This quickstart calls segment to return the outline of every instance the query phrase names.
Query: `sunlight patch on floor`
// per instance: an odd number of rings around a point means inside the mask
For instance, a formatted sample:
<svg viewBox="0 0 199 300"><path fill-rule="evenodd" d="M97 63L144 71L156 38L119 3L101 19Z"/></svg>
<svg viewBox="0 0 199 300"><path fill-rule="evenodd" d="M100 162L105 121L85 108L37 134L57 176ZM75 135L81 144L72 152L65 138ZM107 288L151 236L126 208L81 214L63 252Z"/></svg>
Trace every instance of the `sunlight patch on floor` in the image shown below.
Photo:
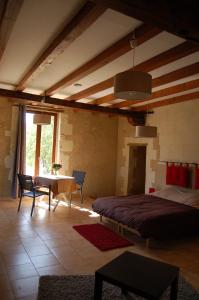
<svg viewBox="0 0 199 300"><path fill-rule="evenodd" d="M96 213L91 209L77 205L78 204L71 203L71 208L75 209L81 212L87 212L89 217L91 218L95 218L99 217L99 214ZM37 202L38 209L38 213L40 217L44 217L46 213L46 210L48 210L48 202L44 200L46 199L42 199ZM58 207L69 207L70 209L70 204L67 199L63 199L65 200L59 200L59 203L57 208L58 210ZM59 199L52 199L51 202L51 208L52 210L55 206L58 200Z"/></svg>

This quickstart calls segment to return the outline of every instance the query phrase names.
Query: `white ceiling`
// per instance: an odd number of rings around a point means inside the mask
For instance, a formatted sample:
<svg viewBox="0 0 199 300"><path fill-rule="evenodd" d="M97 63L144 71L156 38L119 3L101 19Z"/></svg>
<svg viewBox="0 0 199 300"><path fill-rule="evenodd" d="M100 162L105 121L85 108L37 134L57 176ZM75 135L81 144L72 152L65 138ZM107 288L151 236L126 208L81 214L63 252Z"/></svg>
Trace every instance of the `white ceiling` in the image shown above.
<svg viewBox="0 0 199 300"><path fill-rule="evenodd" d="M77 13L86 1L78 0L25 0L16 21L0 63L0 88L14 89L25 74L40 56L44 50L54 39L62 29ZM87 62L107 48L142 24L139 20L134 19L119 13L108 8L102 15L53 61L54 62L33 80L28 83L25 91L34 94L40 94ZM130 51L88 75L77 81L83 85L79 87L72 85L61 89L52 96L62 98L76 93L114 76L117 73L133 67L133 53ZM164 31L136 48L135 57L135 65L139 64L163 52L184 42L183 39ZM199 52L192 54L154 70L149 73L155 78L167 73L199 61ZM93 99L97 99L113 92L112 87L92 95L85 99L78 100L81 102L86 103ZM199 79L199 75L195 75L152 89L154 91L194 79ZM119 102L122 100L115 100L107 104L102 104L104 106Z"/></svg>
<svg viewBox="0 0 199 300"><path fill-rule="evenodd" d="M83 5L81 0L41 0L25 0L17 19L0 64L0 82L4 82L13 84L17 84L20 79L32 64L39 56L43 50L55 37L61 29L66 20L71 18L79 9L79 5Z"/></svg>
<svg viewBox="0 0 199 300"><path fill-rule="evenodd" d="M160 53L169 49L183 42L183 39L180 38L165 32L162 32L155 37L144 43L136 48L135 55L135 65L139 64L151 58L156 55L160 54ZM81 80L78 81L82 83L82 87L77 89L80 91L89 87L102 81L107 79L114 76L116 74L132 67L133 67L133 53L134 52L130 51L126 54L121 56L117 59L89 75L85 77ZM71 86L63 90L68 94L72 94L78 91L74 86ZM160 71L158 76L163 75Z"/></svg>

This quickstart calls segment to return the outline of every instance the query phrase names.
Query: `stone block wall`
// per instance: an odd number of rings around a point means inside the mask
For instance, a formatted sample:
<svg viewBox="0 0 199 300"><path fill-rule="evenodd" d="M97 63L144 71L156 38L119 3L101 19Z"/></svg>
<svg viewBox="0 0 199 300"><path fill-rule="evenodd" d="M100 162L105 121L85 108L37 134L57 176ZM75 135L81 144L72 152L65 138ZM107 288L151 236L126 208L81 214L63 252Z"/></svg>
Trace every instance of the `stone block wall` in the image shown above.
<svg viewBox="0 0 199 300"><path fill-rule="evenodd" d="M154 109L154 114L150 114L148 118L148 124L152 126L157 126L158 130L158 134L156 138L135 138L135 129L126 119L120 118L119 120L118 135L118 143L117 147L118 151L117 158L117 168L116 191L117 194L127 194L129 161L129 144L143 144L147 145L146 170L146 179L145 190L147 193L150 186L160 189L165 186L166 164L161 161L194 162L199 163L199 132L198 128L199 120L199 100L191 100L193 101L184 102Z"/></svg>
<svg viewBox="0 0 199 300"><path fill-rule="evenodd" d="M67 175L71 175L73 169L86 171L86 175L84 189L84 194L95 197L111 195L115 193L116 166L117 150L117 139L118 117L111 117L106 114L98 113L93 113L79 110L79 111L68 109L66 112L61 114L60 119L60 139L59 143L60 153L60 161L63 166L62 172Z"/></svg>

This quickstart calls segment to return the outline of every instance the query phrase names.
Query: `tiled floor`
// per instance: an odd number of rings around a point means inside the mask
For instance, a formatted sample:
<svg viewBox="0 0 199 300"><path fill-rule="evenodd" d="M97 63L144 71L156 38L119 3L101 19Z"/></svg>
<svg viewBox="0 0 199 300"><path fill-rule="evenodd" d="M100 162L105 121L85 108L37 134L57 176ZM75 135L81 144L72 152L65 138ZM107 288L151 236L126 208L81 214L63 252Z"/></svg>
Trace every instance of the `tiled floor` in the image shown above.
<svg viewBox="0 0 199 300"><path fill-rule="evenodd" d="M58 207L56 211L48 212L47 206L41 201L36 209L32 218L30 216L30 206L31 204L29 200L23 201L21 211L17 214L17 207L18 201L12 200L0 200L0 299L36 300L39 275L53 274L57 275L68 274L87 274L94 273L95 270L127 249L131 251L179 265L184 276L195 288L199 290L199 238L155 245L151 248L146 248L144 242L136 242L134 246L126 248L102 252L98 250L77 233L72 227L72 225L99 222L99 218L90 210L92 200L86 198L84 207L80 207L78 201L70 208L64 205Z"/></svg>

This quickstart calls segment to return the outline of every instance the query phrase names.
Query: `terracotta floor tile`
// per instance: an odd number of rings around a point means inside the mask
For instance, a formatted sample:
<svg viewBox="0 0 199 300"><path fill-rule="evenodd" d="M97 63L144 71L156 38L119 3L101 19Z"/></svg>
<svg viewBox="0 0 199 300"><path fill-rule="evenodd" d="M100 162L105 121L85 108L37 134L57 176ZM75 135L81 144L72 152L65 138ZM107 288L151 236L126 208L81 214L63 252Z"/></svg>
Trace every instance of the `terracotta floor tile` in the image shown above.
<svg viewBox="0 0 199 300"><path fill-rule="evenodd" d="M18 218L15 218L15 213L12 213L14 214L10 216L10 221L14 224L18 226L23 226L29 224L29 220L27 219L23 216L18 216Z"/></svg>
<svg viewBox="0 0 199 300"><path fill-rule="evenodd" d="M29 295L25 297L15 298L17 300L37 300L37 294L31 294L33 295Z"/></svg>
<svg viewBox="0 0 199 300"><path fill-rule="evenodd" d="M42 255L49 254L50 252L50 251L46 246L42 245L41 246L37 246L29 248L28 246L26 249L26 250L29 256L32 257Z"/></svg>
<svg viewBox="0 0 199 300"><path fill-rule="evenodd" d="M49 233L51 232L43 233L45 234L41 235L42 240L45 242L46 240L53 239L63 239L64 236L65 238L65 234L62 232L57 232L59 233L54 232L54 231L52 228L53 232Z"/></svg>
<svg viewBox="0 0 199 300"><path fill-rule="evenodd" d="M61 246L64 246L69 244L69 240L68 242L67 238L57 238L57 237L53 239L49 239L45 240L45 243L50 249L53 248Z"/></svg>
<svg viewBox="0 0 199 300"><path fill-rule="evenodd" d="M67 256L61 256L58 258L61 264L67 269L77 268L80 267L80 268L85 267L88 265L87 262L77 255L70 256L66 255Z"/></svg>
<svg viewBox="0 0 199 300"><path fill-rule="evenodd" d="M0 275L0 294L2 290L3 291L11 290L11 286L8 278L6 274L2 274L4 275Z"/></svg>
<svg viewBox="0 0 199 300"><path fill-rule="evenodd" d="M33 238L38 237L38 234L36 232L29 230L31 231L27 230L25 231L20 231L19 234L20 238Z"/></svg>
<svg viewBox="0 0 199 300"><path fill-rule="evenodd" d="M7 274L6 267L4 266L0 266L0 277L2 275L6 275Z"/></svg>
<svg viewBox="0 0 199 300"><path fill-rule="evenodd" d="M38 276L38 274L34 267L32 263L28 263L30 264L26 264L10 267L7 269L7 273L10 280L16 280L24 278L26 278L34 276Z"/></svg>
<svg viewBox="0 0 199 300"><path fill-rule="evenodd" d="M1 239L0 243L1 247L2 245L6 247L14 247L22 244L21 243L21 242L19 238L17 237L13 238L8 235L6 235L2 238L4 239Z"/></svg>
<svg viewBox="0 0 199 300"><path fill-rule="evenodd" d="M38 288L39 277L31 277L29 278L16 280L12 281L12 285L14 292L15 297L17 298L24 297L35 294L37 292Z"/></svg>
<svg viewBox="0 0 199 300"><path fill-rule="evenodd" d="M37 268L37 272L38 272L40 276L45 275L66 275L67 273L66 269L61 265L56 265L52 266L49 266L41 268Z"/></svg>
<svg viewBox="0 0 199 300"><path fill-rule="evenodd" d="M10 291L0 291L0 299L3 300L15 300L15 298L13 293L10 289Z"/></svg>
<svg viewBox="0 0 199 300"><path fill-rule="evenodd" d="M81 207L79 199L74 199L72 209L65 206L58 207L56 211L48 213L47 208L36 208L32 219L30 216L31 200L24 201L19 214L17 210L18 201L8 200L0 201L0 288L0 299L13 299L12 292L15 291L15 300L36 300L37 290L38 275L51 274L93 274L95 270L106 263L119 255L127 249L130 251L159 260L180 265L184 276L195 288L199 290L199 258L198 254L199 244L199 238L160 243L152 243L150 248L146 248L144 242L135 239L135 245L130 247L101 252L75 231L72 226L78 224L82 224L99 223L99 218L90 218L91 200L84 201L84 207ZM132 237L132 233L124 232L128 237Z"/></svg>
<svg viewBox="0 0 199 300"><path fill-rule="evenodd" d="M17 244L19 245L12 246L4 244L5 245L1 246L1 253L4 255L10 255L24 253L26 252L22 244Z"/></svg>
<svg viewBox="0 0 199 300"><path fill-rule="evenodd" d="M26 264L31 262L29 256L25 253L20 253L18 254L12 254L3 256L3 261L5 262L6 266L14 266Z"/></svg>
<svg viewBox="0 0 199 300"><path fill-rule="evenodd" d="M59 262L54 255L50 254L46 254L48 255L43 255L32 257L31 258L31 259L33 263L36 268L46 267L47 266L58 265L59 263Z"/></svg>
<svg viewBox="0 0 199 300"><path fill-rule="evenodd" d="M69 257L73 256L77 254L76 250L69 245L65 246L61 246L57 247L51 249L51 252L57 257L64 257L68 256Z"/></svg>
<svg viewBox="0 0 199 300"><path fill-rule="evenodd" d="M25 247L29 247L27 246L31 247L45 245L43 241L37 236L37 237L21 238L21 241L24 246Z"/></svg>

